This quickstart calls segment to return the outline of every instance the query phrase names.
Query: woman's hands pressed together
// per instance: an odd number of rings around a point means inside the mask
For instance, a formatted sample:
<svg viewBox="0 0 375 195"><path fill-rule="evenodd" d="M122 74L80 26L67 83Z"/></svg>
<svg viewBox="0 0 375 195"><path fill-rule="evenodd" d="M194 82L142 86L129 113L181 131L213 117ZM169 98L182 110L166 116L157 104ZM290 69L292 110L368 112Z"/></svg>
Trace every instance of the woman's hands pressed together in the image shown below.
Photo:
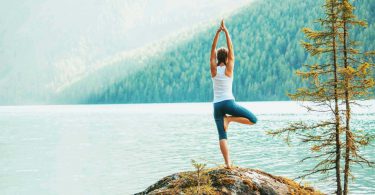
<svg viewBox="0 0 375 195"><path fill-rule="evenodd" d="M220 26L217 31L217 32L226 31L227 30L224 23L224 19L222 19L220 25Z"/></svg>

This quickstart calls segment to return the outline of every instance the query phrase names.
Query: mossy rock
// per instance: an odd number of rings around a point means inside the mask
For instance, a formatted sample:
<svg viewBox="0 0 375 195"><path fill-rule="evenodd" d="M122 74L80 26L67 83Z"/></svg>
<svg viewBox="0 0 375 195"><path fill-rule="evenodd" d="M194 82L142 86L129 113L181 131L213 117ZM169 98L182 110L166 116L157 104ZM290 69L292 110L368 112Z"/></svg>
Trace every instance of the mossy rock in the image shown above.
<svg viewBox="0 0 375 195"><path fill-rule="evenodd" d="M319 195L324 194L311 187L305 187L287 178L273 175L259 170L247 168L236 167L230 170L217 167L213 168L207 169L202 173L204 177L210 178L208 182L200 184L200 194L210 194L227 195L231 194L262 195L282 195L286 194L293 195L301 194L312 195ZM197 189L197 181L192 181L195 177L196 171L191 171L187 172L176 173L163 178L143 191L136 194L197 194L192 192L192 189Z"/></svg>

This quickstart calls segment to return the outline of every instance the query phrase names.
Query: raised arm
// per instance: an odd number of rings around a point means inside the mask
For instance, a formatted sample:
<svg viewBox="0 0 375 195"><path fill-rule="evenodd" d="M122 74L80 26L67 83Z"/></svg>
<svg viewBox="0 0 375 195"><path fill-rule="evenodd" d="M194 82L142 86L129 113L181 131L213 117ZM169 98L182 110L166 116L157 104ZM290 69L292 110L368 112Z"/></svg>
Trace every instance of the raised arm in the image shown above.
<svg viewBox="0 0 375 195"><path fill-rule="evenodd" d="M231 76L233 72L234 62L235 59L234 54L233 45L228 31L224 24L224 20L222 20L221 25L221 27L225 33L226 37L227 44L228 50L228 61L227 68L229 72L229 73Z"/></svg>
<svg viewBox="0 0 375 195"><path fill-rule="evenodd" d="M210 64L211 76L214 77L216 76L217 68L216 70L217 65L216 60L216 48L218 40L220 34L221 28L219 28L216 33L213 41L211 49Z"/></svg>

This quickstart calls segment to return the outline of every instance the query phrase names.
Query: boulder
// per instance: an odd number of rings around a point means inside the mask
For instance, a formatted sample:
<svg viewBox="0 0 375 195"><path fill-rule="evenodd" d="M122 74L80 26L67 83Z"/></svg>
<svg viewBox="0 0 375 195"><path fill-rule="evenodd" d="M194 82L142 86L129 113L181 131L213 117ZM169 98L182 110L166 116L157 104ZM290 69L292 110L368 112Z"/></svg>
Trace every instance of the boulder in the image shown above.
<svg viewBox="0 0 375 195"><path fill-rule="evenodd" d="M147 194L226 194L267 195L279 195L289 194L293 195L306 194L312 194L317 195L322 193L310 187L303 186L285 177L275 176L265 172L255 169L237 167L230 169L217 167L204 170L199 173L196 171L192 171L176 173L165 177L160 180L143 191L136 195Z"/></svg>

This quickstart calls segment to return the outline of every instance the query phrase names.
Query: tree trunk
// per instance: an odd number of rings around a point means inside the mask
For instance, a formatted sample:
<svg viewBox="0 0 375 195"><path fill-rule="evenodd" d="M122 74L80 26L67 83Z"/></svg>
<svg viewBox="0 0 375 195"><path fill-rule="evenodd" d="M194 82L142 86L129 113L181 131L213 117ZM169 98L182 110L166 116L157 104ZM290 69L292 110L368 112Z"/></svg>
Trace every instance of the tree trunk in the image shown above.
<svg viewBox="0 0 375 195"><path fill-rule="evenodd" d="M341 195L342 193L341 181L340 170L341 147L340 140L340 120L338 104L338 100L337 85L338 81L337 74L337 59L336 52L337 54L336 45L336 30L337 30L335 25L336 21L332 21L331 29L332 31L332 39L333 55L334 75L334 82L335 80L334 89L335 110L334 114L335 116L335 134L336 154L335 164L336 168L336 177L337 187L336 194ZM334 14L334 8L335 6L334 1L331 1L331 13Z"/></svg>
<svg viewBox="0 0 375 195"><path fill-rule="evenodd" d="M346 76L345 79L345 88L344 86L345 93L346 117L345 138L346 142L345 147L345 158L344 179L344 192L343 190L344 195L348 195L348 181L350 162L350 150L352 143L351 145L350 122L350 115L351 109L350 111L349 94L349 80ZM343 44L344 64L345 68L349 67L348 66L347 47L347 25L346 27L347 21L344 15L343 18ZM342 4L343 3L347 0L343 0Z"/></svg>

